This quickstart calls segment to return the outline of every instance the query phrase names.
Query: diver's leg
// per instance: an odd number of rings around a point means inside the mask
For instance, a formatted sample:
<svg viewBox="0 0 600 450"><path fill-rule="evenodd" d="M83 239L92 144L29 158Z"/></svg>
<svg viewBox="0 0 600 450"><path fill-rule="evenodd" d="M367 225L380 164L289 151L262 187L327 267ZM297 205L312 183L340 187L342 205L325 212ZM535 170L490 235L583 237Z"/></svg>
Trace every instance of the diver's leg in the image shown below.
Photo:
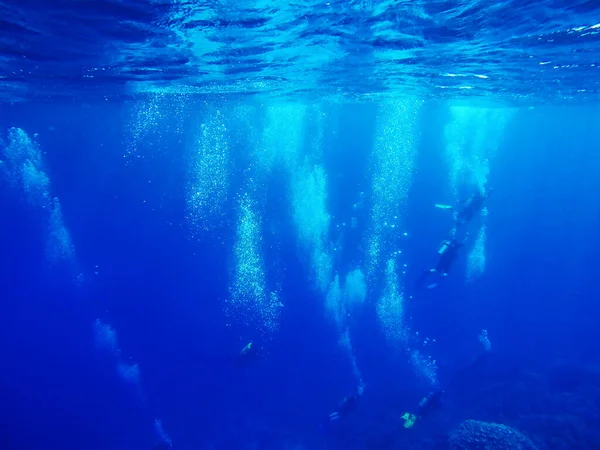
<svg viewBox="0 0 600 450"><path fill-rule="evenodd" d="M425 286L429 289L432 289L437 287L439 283L440 279L442 275L438 270L432 269L432 275L429 279L430 283Z"/></svg>
<svg viewBox="0 0 600 450"><path fill-rule="evenodd" d="M432 268L432 269L424 271L420 277L417 280L415 284L417 288L423 287L437 272L437 270Z"/></svg>

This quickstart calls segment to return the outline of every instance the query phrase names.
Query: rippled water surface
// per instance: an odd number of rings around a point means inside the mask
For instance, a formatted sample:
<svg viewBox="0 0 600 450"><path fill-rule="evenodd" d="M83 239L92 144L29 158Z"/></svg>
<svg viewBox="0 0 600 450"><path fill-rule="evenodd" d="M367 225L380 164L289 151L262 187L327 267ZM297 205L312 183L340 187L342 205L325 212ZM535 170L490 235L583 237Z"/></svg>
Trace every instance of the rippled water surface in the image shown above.
<svg viewBox="0 0 600 450"><path fill-rule="evenodd" d="M62 97L69 98L112 97L148 92L255 94L303 98L364 99L413 94L426 98L481 97L531 103L596 100L600 83L600 2L594 0L546 1L516 0L414 0L378 1L356 0L333 1L225 0L194 1L174 0L115 0L93 1L49 0L0 1L0 97L5 101Z"/></svg>

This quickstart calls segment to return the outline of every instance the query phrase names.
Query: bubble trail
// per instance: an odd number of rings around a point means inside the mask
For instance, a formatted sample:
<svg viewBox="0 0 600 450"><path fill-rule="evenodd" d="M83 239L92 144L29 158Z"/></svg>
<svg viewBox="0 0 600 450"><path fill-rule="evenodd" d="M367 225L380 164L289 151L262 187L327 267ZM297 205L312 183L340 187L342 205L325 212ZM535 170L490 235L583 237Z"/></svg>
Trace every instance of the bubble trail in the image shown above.
<svg viewBox="0 0 600 450"><path fill-rule="evenodd" d="M486 261L485 246L487 237L485 224L481 224L478 234L472 249L467 258L467 271L466 275L467 281L472 281L484 273Z"/></svg>
<svg viewBox="0 0 600 450"><path fill-rule="evenodd" d="M342 290L338 275L334 275L332 247L330 236L331 217L328 211L328 181L326 172L322 163L323 153L323 139L326 124L325 115L317 108L308 108L302 105L287 105L289 106L269 108L266 118L266 125L263 135L264 151L261 155L261 166L266 172L277 165L284 169L289 179L289 200L300 249L307 258L309 266L309 275L316 290L325 297L325 309L327 314L334 322L339 333L339 343L349 358L353 372L360 387L364 386L351 343L348 322L348 315L365 300L366 290L364 283L364 276L360 270L356 270L347 276L347 293Z"/></svg>
<svg viewBox="0 0 600 450"><path fill-rule="evenodd" d="M478 338L482 346L484 351L488 352L491 351L491 342L489 338L488 331L484 328L479 335Z"/></svg>
<svg viewBox="0 0 600 450"><path fill-rule="evenodd" d="M281 168L288 174L293 172L301 148L305 107L301 105L291 104L272 104L264 109L263 126L259 131L254 124L256 111L251 108L241 108L235 109L243 126L247 129L246 143L249 148L250 162L245 174L244 189L238 200L237 225L233 254L233 267L229 290L230 295L224 306L226 315L231 321L245 324L265 338L270 338L279 329L279 321L283 305L278 291L269 289L267 278L268 268L264 260L262 211L266 209L267 186L275 168Z"/></svg>
<svg viewBox="0 0 600 450"><path fill-rule="evenodd" d="M404 299L403 294L397 274L395 261L391 259L386 263L384 289L376 308L377 314L385 336L388 342L396 351L402 349L407 345L408 333L405 322L404 315Z"/></svg>
<svg viewBox="0 0 600 450"><path fill-rule="evenodd" d="M227 205L230 173L230 151L224 115L218 110L209 112L207 120L200 125L199 136L194 142L188 159L189 173L189 179L187 189L187 202L188 218L191 224L192 234L196 235L204 231L208 231L223 225Z"/></svg>
<svg viewBox="0 0 600 450"><path fill-rule="evenodd" d="M331 283L326 296L326 300L325 304L327 312L339 328L343 330L346 313L343 302L342 303L343 294L341 289L338 275L336 275Z"/></svg>
<svg viewBox="0 0 600 450"><path fill-rule="evenodd" d="M109 324L98 319L94 322L94 333L95 343L97 350L104 352L109 356L114 359L118 375L123 381L136 387L136 391L140 389L141 373L137 363L123 360L121 351L119 347L116 330Z"/></svg>
<svg viewBox="0 0 600 450"><path fill-rule="evenodd" d="M136 386L140 385L141 376L139 367L137 363L133 363L119 362L117 365L117 370L120 376L125 382L130 383Z"/></svg>
<svg viewBox="0 0 600 450"><path fill-rule="evenodd" d="M263 241L261 227L261 219L255 210L255 204L247 193L240 196L236 236L233 252L234 262L234 270L233 281L230 287L230 297L226 303L226 313L231 319L236 320L251 326L260 331L266 336L270 336L278 329L281 304L277 295L268 292L262 248Z"/></svg>
<svg viewBox="0 0 600 450"><path fill-rule="evenodd" d="M327 314L334 323L340 334L338 343L347 355L351 364L353 374L357 382L359 388L364 388L364 385L361 372L358 367L351 341L348 320L349 312L348 305L345 301L347 297L341 288L338 275L336 275L330 285L327 292L325 305Z"/></svg>
<svg viewBox="0 0 600 450"><path fill-rule="evenodd" d="M262 136L262 145L256 153L258 178L262 178L276 167L283 169L289 181L289 191L292 214L301 249L308 257L312 281L320 293L325 294L332 279L332 256L329 247L329 236L330 218L327 208L327 175L321 162L322 156L322 143L325 123L324 116L318 108L309 108L303 104L270 105L265 112L265 124ZM305 136L308 123L312 126L310 136ZM303 147L307 147L307 151L303 154Z"/></svg>
<svg viewBox="0 0 600 450"><path fill-rule="evenodd" d="M397 268L394 259L389 259L386 265L385 274L384 289L376 307L376 311L385 336L388 343L395 353L408 352L409 360L417 376L434 386L437 386L437 367L435 361L429 356L424 355L418 348L412 348L411 331L405 321L405 302L403 290L397 272Z"/></svg>
<svg viewBox="0 0 600 450"><path fill-rule="evenodd" d="M155 433L160 442L165 443L168 447L172 447L172 441L171 439L164 429L162 422L160 419L156 419L154 423L154 427Z"/></svg>
<svg viewBox="0 0 600 450"><path fill-rule="evenodd" d="M95 338L95 342L97 349L108 352L111 355L115 356L119 356L120 352L118 345L117 336L116 332L112 326L103 322L98 318L94 323Z"/></svg>
<svg viewBox="0 0 600 450"><path fill-rule="evenodd" d="M70 234L64 223L60 200L56 197L52 197L50 180L44 167L42 153L37 143L33 141L25 131L19 128L11 128L8 132L8 144L1 151L5 173L13 190L23 193L25 202L38 213L42 219L42 225L46 231L46 260L53 265L63 263L67 264L74 277L79 272L74 248Z"/></svg>
<svg viewBox="0 0 600 450"><path fill-rule="evenodd" d="M372 207L369 231L367 237L367 278L373 277L382 266L382 261L390 256L387 252L395 248L403 225L405 211L412 180L417 151L416 121L419 115L421 102L407 100L387 103L380 106L371 163L372 177Z"/></svg>
<svg viewBox="0 0 600 450"><path fill-rule="evenodd" d="M40 217L42 227L46 232L45 257L50 264L67 263L68 267L74 271L73 282L80 287L84 278L78 268L75 249L70 233L65 225L60 201L56 196L52 197L50 179L43 164L42 152L37 144L20 128L11 128L8 133L8 144L0 146L0 154L3 158L0 162L2 172L15 192L22 193L25 201ZM137 363L123 360L119 349L116 331L112 326L98 319L93 324L95 343L97 349L108 354L114 361L117 374L125 382L134 386L135 391L141 397L141 390L140 386L141 372Z"/></svg>
<svg viewBox="0 0 600 450"><path fill-rule="evenodd" d="M270 105L265 112L265 124L262 135L262 144L258 150L257 158L260 170L268 173L278 165L284 168L289 174L293 175L299 161L302 148L305 126L304 126L307 110L306 106L299 104Z"/></svg>
<svg viewBox="0 0 600 450"><path fill-rule="evenodd" d="M41 151L37 143L30 138L25 131L19 128L12 128L8 130L8 143L3 150L4 160L10 183L13 188L22 192L28 204L32 207L43 209L48 208L50 203L50 182L48 177L44 170Z"/></svg>
<svg viewBox="0 0 600 450"><path fill-rule="evenodd" d="M329 247L329 230L331 219L327 209L327 179L323 166L305 163L297 172L292 185L292 205L294 221L301 246L308 252L311 269L311 275L320 293L325 293L332 279L333 265L332 256Z"/></svg>
<svg viewBox="0 0 600 450"><path fill-rule="evenodd" d="M52 199L51 208L48 226L48 234L46 246L46 256L48 261L55 264L61 261L67 261L71 262L75 261L75 250L70 233L65 226L59 199L56 197Z"/></svg>
<svg viewBox="0 0 600 450"><path fill-rule="evenodd" d="M472 195L474 190L485 191L490 171L490 162L495 156L506 126L514 114L513 110L504 108L499 109L476 108L460 106L450 106L450 119L444 130L446 145L446 152L450 168L449 178L451 188L457 204L461 199L461 192L467 192L467 195ZM466 281L473 281L484 272L486 256L485 248L486 236L487 231L485 221L488 210L484 208L475 244L472 248L467 259Z"/></svg>
<svg viewBox="0 0 600 450"><path fill-rule="evenodd" d="M187 105L188 95L184 93L169 93L165 90L157 90L153 92L142 95L141 99L132 104L130 115L127 135L125 141L125 150L123 157L126 164L130 164L137 159L142 159L152 155L144 152L159 149L165 144L163 136L164 132L174 132L179 135L183 134L184 128L184 110Z"/></svg>
<svg viewBox="0 0 600 450"><path fill-rule="evenodd" d="M346 274L345 285L345 291L346 303L348 304L348 308L350 312L363 304L366 298L367 290L365 277L360 269L356 269Z"/></svg>
<svg viewBox="0 0 600 450"><path fill-rule="evenodd" d="M380 270L384 275L384 286L376 306L376 312L382 329L389 344L395 352L408 352L410 361L417 375L435 383L435 373L432 366L425 363L431 359L423 358L419 350L410 349L410 331L405 322L403 283L397 274L398 270L396 259L401 252L398 241L408 235L404 228L405 213L417 155L417 120L420 114L421 102L414 100L407 100L384 104L380 107L372 158L372 207L369 230L367 236L367 274L370 284L374 284Z"/></svg>

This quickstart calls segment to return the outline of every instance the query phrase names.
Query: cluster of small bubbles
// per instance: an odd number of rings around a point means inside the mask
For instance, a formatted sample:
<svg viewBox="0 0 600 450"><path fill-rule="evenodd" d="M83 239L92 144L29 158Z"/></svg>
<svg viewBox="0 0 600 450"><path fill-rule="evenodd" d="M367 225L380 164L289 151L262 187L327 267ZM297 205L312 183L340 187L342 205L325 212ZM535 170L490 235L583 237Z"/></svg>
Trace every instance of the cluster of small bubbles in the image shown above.
<svg viewBox="0 0 600 450"><path fill-rule="evenodd" d="M100 351L105 352L114 359L116 366L116 370L117 374L122 381L130 386L139 397L143 400L143 394L141 386L141 373L138 364L130 360L127 361L122 358L122 353L118 345L116 330L110 325L97 318L94 322L95 347Z"/></svg>
<svg viewBox="0 0 600 450"><path fill-rule="evenodd" d="M50 182L48 177L45 172L38 167L35 166L31 160L26 160L22 166L21 176L22 184L28 203L33 206L45 208L49 205L49 190Z"/></svg>
<svg viewBox="0 0 600 450"><path fill-rule="evenodd" d="M491 349L491 343L489 339L488 332L486 329L483 329L479 335L479 340L483 347L485 351L490 351Z"/></svg>
<svg viewBox="0 0 600 450"><path fill-rule="evenodd" d="M159 418L154 421L154 430L156 435L160 442L165 443L168 447L172 447L172 441L171 439L164 429L162 422Z"/></svg>
<svg viewBox="0 0 600 450"><path fill-rule="evenodd" d="M7 168L10 173L9 177L14 188L22 190L29 205L43 212L47 227L46 254L47 258L50 263L66 262L75 263L75 252L71 237L64 224L59 198L50 196L50 180L43 168L42 153L37 144L30 139L26 132L18 128L11 128L8 133L9 143L3 150L7 161Z"/></svg>
<svg viewBox="0 0 600 450"><path fill-rule="evenodd" d="M387 261L385 276L385 286L383 294L378 303L377 308L377 313L386 338L396 351L404 350L408 351L411 363L416 373L429 381L432 385L437 383L436 378L437 369L435 360L430 357L424 356L419 350L408 348L409 340L422 347L427 347L436 341L435 339L423 338L416 332L412 333L406 324L404 313L404 299L401 286L396 273L396 264L393 258Z"/></svg>
<svg viewBox="0 0 600 450"><path fill-rule="evenodd" d="M419 332L415 332L413 337L413 341L417 343L423 347L424 348L428 347L436 342L436 340L428 337L422 338L419 334Z"/></svg>
<svg viewBox="0 0 600 450"><path fill-rule="evenodd" d="M42 155L37 143L33 142L24 130L17 128L11 128L8 132L9 143L3 150L5 157L6 164L5 165L10 184L15 188L19 188L23 190L27 202L32 206L40 208L47 208L50 201L49 190L50 182L48 177L42 167Z"/></svg>
<svg viewBox="0 0 600 450"><path fill-rule="evenodd" d="M234 247L234 270L233 281L230 287L230 298L226 304L226 313L232 318L256 326L267 336L276 331L279 325L280 305L281 303L277 296L267 292L265 267L262 250L262 243L261 220L254 208L254 203L248 194L240 195L238 222Z"/></svg>
<svg viewBox="0 0 600 450"><path fill-rule="evenodd" d="M366 254L367 254L367 272L370 279L372 278L377 269L382 245L381 240L382 237L379 229L373 229L369 234L368 238Z"/></svg>
<svg viewBox="0 0 600 450"><path fill-rule="evenodd" d="M209 230L219 225L225 214L229 184L230 171L229 164L229 146L224 116L217 109L206 123L201 124L199 137L195 142L189 158L189 181L187 191L187 201L188 217L191 223L192 233Z"/></svg>
<svg viewBox="0 0 600 450"><path fill-rule="evenodd" d="M294 175L299 157L301 147L303 140L304 126L304 122L306 114L306 106L297 104L288 104L284 105L271 105L266 109L265 122L262 139L262 147L258 150L258 162L263 171L268 172L273 168L276 163L281 165L289 171L291 176Z"/></svg>
<svg viewBox="0 0 600 450"><path fill-rule="evenodd" d="M361 270L357 268L346 275L344 288L345 300L349 314L353 311L354 308L363 304L366 297L367 289L364 275Z"/></svg>
<svg viewBox="0 0 600 450"><path fill-rule="evenodd" d="M328 285L331 279L331 275L333 271L333 258L331 252L324 248L324 245L319 244L313 251L311 255L311 266L316 286L320 293L324 293L326 292Z"/></svg>
<svg viewBox="0 0 600 450"><path fill-rule="evenodd" d="M149 136L161 138L159 128L163 118L163 114L160 107L161 100L164 98L165 94L159 93L147 94L144 99L134 103L132 115L133 117L129 130L130 137L126 147L124 158L129 161L135 158L141 158L142 156L139 152L139 147Z"/></svg>
<svg viewBox="0 0 600 450"><path fill-rule="evenodd" d="M109 353L114 356L118 356L119 352L118 346L117 335L115 329L111 326L101 321L100 319L96 319L94 323L95 344L98 349Z"/></svg>
<svg viewBox="0 0 600 450"><path fill-rule="evenodd" d="M386 265L385 276L385 286L376 308L378 317L386 338L390 344L398 350L406 345L408 331L405 324L404 313L404 301L402 289L396 273L396 264L394 259L389 259Z"/></svg>
<svg viewBox="0 0 600 450"><path fill-rule="evenodd" d="M252 115L256 113L255 109L242 108L238 111L251 136L247 138L251 150L247 192L241 198L240 202L236 240L234 247L234 276L230 288L230 298L226 303L226 311L230 317L256 326L267 336L273 333L278 327L280 313L282 304L276 291L267 294L267 284L262 249L261 221L257 212L264 201L263 191L266 178L277 164L289 173L290 180L294 180L298 157L303 138L305 107L301 105L280 105L272 104L265 108L264 125L261 133L257 132ZM311 249L311 258L317 276L322 272L330 273L331 259L322 246ZM316 281L321 286L325 286L330 282L330 277Z"/></svg>
<svg viewBox="0 0 600 450"><path fill-rule="evenodd" d="M75 249L69 232L65 227L60 204L59 199L56 197L52 199L48 227L48 233L46 245L46 257L50 263L67 262L73 262L75 259Z"/></svg>
<svg viewBox="0 0 600 450"><path fill-rule="evenodd" d="M360 210L364 208L365 198L365 194L362 190L359 194L359 198L357 202L353 204L353 209L356 210Z"/></svg>
<svg viewBox="0 0 600 450"><path fill-rule="evenodd" d="M307 112L307 107L300 105L292 105L284 108L274 107L268 110L263 140L266 151L262 165L269 168L276 162L280 163L288 173L290 181L290 203L300 245L309 258L312 278L318 291L325 295L325 306L327 313L335 323L340 333L340 345L349 356L354 374L360 386L362 386L362 378L355 359L348 328L348 317L353 307L363 302L366 294L364 276L360 270L353 271L346 277L344 289L340 286L340 279L338 275L333 276L333 253L341 249L341 239L335 244L330 242L331 217L327 209L327 176L323 166L319 164L322 159L322 142L325 129L326 116L314 107ZM335 225L334 231L342 236L347 225L344 221ZM307 150L303 158L300 157L300 149L303 142ZM308 126L309 132L304 131Z"/></svg>
<svg viewBox="0 0 600 450"><path fill-rule="evenodd" d="M368 238L367 265L369 277L380 267L381 250L392 245L397 236L396 228L402 226L402 222L412 178L416 157L416 120L421 103L410 101L388 103L381 106L373 151L372 164L373 168L371 224Z"/></svg>
<svg viewBox="0 0 600 450"><path fill-rule="evenodd" d="M479 108L460 106L451 106L450 111L451 118L445 128L446 149L450 166L450 176L451 186L458 201L459 197L459 188L465 184L477 186L483 192L490 172L490 160L495 154L507 123L515 112L509 108Z"/></svg>
<svg viewBox="0 0 600 450"><path fill-rule="evenodd" d="M484 185L489 171L489 165L484 155L486 148L486 139L489 139L488 115L491 110L459 106L450 107L451 118L445 129L445 136L448 156L450 161L450 172L451 186L458 201L459 197L459 187L464 184Z"/></svg>
<svg viewBox="0 0 600 450"><path fill-rule="evenodd" d="M139 386L141 379L141 375L139 367L137 363L129 363L121 361L117 366L117 371L122 380L133 385Z"/></svg>
<svg viewBox="0 0 600 450"><path fill-rule="evenodd" d="M353 347L351 341L349 330L346 328L341 334L339 340L339 344L346 352L349 356L350 361L352 369L352 373L357 381L358 387L360 389L364 389L364 385L361 372L356 361L356 358L354 354Z"/></svg>
<svg viewBox="0 0 600 450"><path fill-rule="evenodd" d="M326 300L325 304L326 310L338 326L341 328L345 319L345 311L343 307L342 299L343 295L339 280L339 276L336 274L333 280L330 284L326 296Z"/></svg>
<svg viewBox="0 0 600 450"><path fill-rule="evenodd" d="M331 317L332 317L340 329L347 327L348 318L353 311L364 303L367 290L364 275L360 269L355 269L346 276L343 290L340 284L339 275L336 274L333 280L329 285L326 295L326 309Z"/></svg>
<svg viewBox="0 0 600 450"><path fill-rule="evenodd" d="M83 273L78 273L80 274L77 274L74 281L75 285L81 287L85 282L85 277Z"/></svg>
<svg viewBox="0 0 600 450"><path fill-rule="evenodd" d="M327 210L327 178L323 167L319 165L311 166L306 162L292 181L292 202L293 216L300 242L311 256L311 268L319 290L324 293L327 289L332 275L332 258L328 249L329 230L331 218Z"/></svg>
<svg viewBox="0 0 600 450"><path fill-rule="evenodd" d="M265 125L262 138L262 148L258 149L255 158L260 173L269 173L276 163L287 172L290 182L290 203L300 245L309 259L311 276L318 291L326 296L325 304L326 310L342 334L340 343L349 355L355 375L360 379L360 375L351 347L347 328L348 312L347 297L340 287L339 276L333 277L333 252L339 250L340 246L329 242L331 218L327 210L327 177L324 169L319 163L322 158L322 141L324 133L326 116L316 108L308 109L303 105L292 104L287 106L273 105L268 108L265 115ZM342 233L347 223L336 224L336 230ZM302 159L300 152L303 143L308 150ZM350 295L360 296L360 287L354 286L355 291ZM311 127L310 133L306 133L307 126Z"/></svg>
<svg viewBox="0 0 600 450"><path fill-rule="evenodd" d="M486 262L485 245L487 237L485 225L482 225L479 230L477 237L467 259L467 272L466 276L468 281L472 281L479 277L484 271Z"/></svg>
<svg viewBox="0 0 600 450"><path fill-rule="evenodd" d="M485 194L485 189L489 175L490 171L489 160L488 158L482 158L476 155L473 159L473 163L471 172L472 174L472 179L471 184L477 187L477 188L482 195Z"/></svg>
<svg viewBox="0 0 600 450"><path fill-rule="evenodd" d="M462 186L476 186L482 195L485 191L490 170L490 159L494 156L507 123L515 112L510 109L492 109L457 106L451 106L450 111L451 118L445 128L446 151L448 156L450 168L450 182L456 201L460 199L459 192ZM466 279L471 281L479 276L484 272L486 259L485 252L486 233L485 224L481 224L476 241L468 257ZM487 208L481 211L482 216L487 216ZM457 233L454 228L453 237ZM453 214L456 220L456 210Z"/></svg>
<svg viewBox="0 0 600 450"><path fill-rule="evenodd" d="M450 109L451 115L450 121L444 130L446 145L446 152L448 156L450 164L450 182L456 199L458 200L459 196L458 188L460 184L460 175L463 171L466 164L463 154L466 143L466 134L469 122L468 109L464 107L453 107Z"/></svg>
<svg viewBox="0 0 600 450"><path fill-rule="evenodd" d="M323 156L323 137L326 130L331 133L334 132L332 125L328 120L328 116L320 110L320 106L313 105L307 108L304 118L305 123L304 127L307 131L305 137L306 156L314 161L321 161Z"/></svg>
<svg viewBox="0 0 600 450"><path fill-rule="evenodd" d="M327 211L326 205L327 199L327 181L324 169L318 165L311 167L306 165L301 169L302 173L297 176L292 189L292 198L294 219L296 223L300 240L306 243L311 243L322 242L327 238L330 221L330 216Z"/></svg>
<svg viewBox="0 0 600 450"><path fill-rule="evenodd" d="M435 359L430 356L426 356L421 353L418 349L411 349L409 352L410 357L410 361L416 373L422 377L427 381L433 386L438 385L437 374L438 367Z"/></svg>
<svg viewBox="0 0 600 450"><path fill-rule="evenodd" d="M23 129L13 127L8 130L8 139L9 143L5 151L6 153L6 162L10 165L17 166L26 161L30 161L35 167L40 167L42 163L41 153L36 143L32 141L27 133Z"/></svg>
<svg viewBox="0 0 600 450"><path fill-rule="evenodd" d="M21 189L28 204L42 213L47 233L46 248L46 257L50 263L68 262L72 269L76 269L75 260L75 251L71 236L65 226L60 202L58 198L50 196L50 181L43 167L42 153L37 144L33 142L23 130L12 127L9 131L9 144L2 149L6 163L2 163L12 187ZM106 353L116 360L117 366L117 373L126 382L135 385L139 393L140 371L137 364L123 361L118 347L117 334L112 326L98 319L94 323L94 336L97 349ZM72 273L75 286L82 286L85 281L84 275L79 271Z"/></svg>
<svg viewBox="0 0 600 450"><path fill-rule="evenodd" d="M165 90L157 90L154 92L145 94L143 99L138 101L133 104L132 118L129 127L129 134L125 152L123 156L127 165L136 159L143 158L147 155L142 154L140 150L142 146L152 148L162 144L162 133L171 131L173 127L176 134L183 134L184 130L183 111L189 97L184 93L170 93Z"/></svg>
<svg viewBox="0 0 600 450"><path fill-rule="evenodd" d="M338 342L341 347L347 349L348 351L352 351L352 346L351 342L350 335L347 329L345 329L340 335L339 340Z"/></svg>

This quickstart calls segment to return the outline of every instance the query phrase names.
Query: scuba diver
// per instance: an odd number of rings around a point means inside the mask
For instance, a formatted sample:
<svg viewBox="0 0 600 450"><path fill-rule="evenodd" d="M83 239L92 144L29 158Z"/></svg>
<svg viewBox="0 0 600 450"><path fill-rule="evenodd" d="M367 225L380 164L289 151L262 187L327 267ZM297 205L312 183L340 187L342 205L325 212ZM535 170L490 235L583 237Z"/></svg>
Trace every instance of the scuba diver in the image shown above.
<svg viewBox="0 0 600 450"><path fill-rule="evenodd" d="M477 189L470 197L463 202L457 216L458 225L465 225L469 223L478 212L482 209L484 201L489 197L493 190L491 188L487 188L487 184L480 189Z"/></svg>
<svg viewBox="0 0 600 450"><path fill-rule="evenodd" d="M259 359L263 359L263 354L261 350L251 341L247 345L243 347L236 357L236 361L238 365L244 365L248 364L252 361Z"/></svg>
<svg viewBox="0 0 600 450"><path fill-rule="evenodd" d="M453 238L450 240L444 240L441 245L438 251L439 259L436 267L426 271L420 276L416 283L416 287L420 287L427 283L426 288L431 289L437 287L442 277L446 277L457 255L460 248L463 247L469 235L467 232L464 241L460 242Z"/></svg>
<svg viewBox="0 0 600 450"><path fill-rule="evenodd" d="M413 414L407 412L401 417L404 421L403 428L412 428L417 420L422 420L425 416L430 414L434 410L438 409L441 403L443 392L442 390L438 390L431 392L421 400L417 408L417 411Z"/></svg>
<svg viewBox="0 0 600 450"><path fill-rule="evenodd" d="M465 379L468 386L473 380L488 376L485 374L494 368L490 364L494 357L491 351L491 343L490 343L487 330L483 329L479 336L482 347L475 357L453 374L446 384L446 388L456 390L457 383L464 385ZM407 412L402 416L404 428L412 428L417 420L421 420L443 405L442 398L445 392L438 387L435 391L429 392L420 402L414 414Z"/></svg>
<svg viewBox="0 0 600 450"><path fill-rule="evenodd" d="M364 389L361 385L356 391L349 395L345 397L339 404L337 408L334 412L329 415L329 420L332 421L339 419L344 416L356 409L358 402L364 391Z"/></svg>
<svg viewBox="0 0 600 450"><path fill-rule="evenodd" d="M488 198L493 191L491 188L488 188L486 183L481 189L477 189L470 197L463 201L461 201L459 206L456 219L459 225L463 226L468 224L478 212L482 209L484 201ZM436 204L435 207L442 209L454 209L452 206L444 204Z"/></svg>

